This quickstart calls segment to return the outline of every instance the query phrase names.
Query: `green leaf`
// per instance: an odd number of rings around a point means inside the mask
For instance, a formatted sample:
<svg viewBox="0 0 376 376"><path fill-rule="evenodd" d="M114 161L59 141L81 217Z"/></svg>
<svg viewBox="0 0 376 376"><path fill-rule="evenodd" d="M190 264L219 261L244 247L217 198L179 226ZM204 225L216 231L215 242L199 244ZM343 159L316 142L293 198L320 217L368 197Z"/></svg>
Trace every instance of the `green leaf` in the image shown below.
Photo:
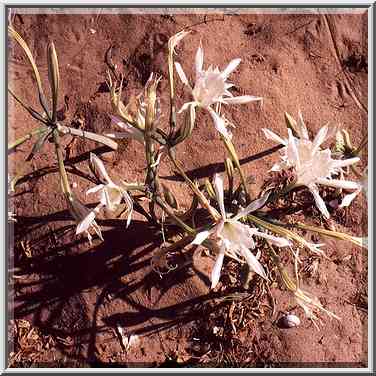
<svg viewBox="0 0 376 376"><path fill-rule="evenodd" d="M42 84L39 72L32 54L27 44L24 40L12 27L8 26L8 31L9 33L16 41L24 51L32 67L35 78L37 82L39 97L40 102L44 110L47 114L49 113L46 98L43 91Z"/></svg>
<svg viewBox="0 0 376 376"><path fill-rule="evenodd" d="M50 129L46 129L46 131L40 134L40 135L37 140L33 146L32 150L28 157L27 156L26 161L30 161L42 148L44 144L52 132Z"/></svg>
<svg viewBox="0 0 376 376"><path fill-rule="evenodd" d="M52 121L56 123L57 115L57 106L59 86L59 71L58 60L54 44L52 41L48 46L47 52L48 70L48 74L52 97Z"/></svg>

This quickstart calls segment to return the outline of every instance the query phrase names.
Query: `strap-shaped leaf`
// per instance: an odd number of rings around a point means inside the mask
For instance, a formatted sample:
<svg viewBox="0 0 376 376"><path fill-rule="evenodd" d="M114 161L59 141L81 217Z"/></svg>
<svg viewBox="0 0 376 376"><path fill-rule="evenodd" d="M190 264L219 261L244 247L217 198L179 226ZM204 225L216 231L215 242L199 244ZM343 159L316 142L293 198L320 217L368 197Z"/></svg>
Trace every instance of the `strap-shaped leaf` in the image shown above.
<svg viewBox="0 0 376 376"><path fill-rule="evenodd" d="M42 86L40 75L34 59L32 54L27 44L24 40L12 27L8 26L8 31L9 33L16 41L24 51L32 67L37 84L38 88L39 98L41 105L46 113L47 113L49 117L49 112L47 103L45 95Z"/></svg>
<svg viewBox="0 0 376 376"><path fill-rule="evenodd" d="M90 132L65 126L58 124L57 126L57 130L62 134L71 134L71 135L89 139L98 142L107 146L114 150L117 150L118 146L118 144L114 141L107 137Z"/></svg>
<svg viewBox="0 0 376 376"><path fill-rule="evenodd" d="M30 154L29 155L26 159L26 161L29 161L41 150L49 136L51 135L51 131L50 129L46 129L45 132L41 133L38 138L33 147Z"/></svg>
<svg viewBox="0 0 376 376"><path fill-rule="evenodd" d="M15 100L19 103L29 112L32 117L46 125L48 124L48 123L45 118L41 115L35 110L30 106L29 106L22 102L20 98L10 89L8 88L9 93L13 96Z"/></svg>
<svg viewBox="0 0 376 376"><path fill-rule="evenodd" d="M25 142L29 140L35 135L40 134L44 132L46 128L44 126L36 129L35 129L29 133L8 144L8 152L10 152L14 150L15 148L19 146Z"/></svg>
<svg viewBox="0 0 376 376"><path fill-rule="evenodd" d="M59 71L58 60L54 44L52 41L48 46L48 74L52 97L52 121L56 123L57 115L57 106L59 86Z"/></svg>

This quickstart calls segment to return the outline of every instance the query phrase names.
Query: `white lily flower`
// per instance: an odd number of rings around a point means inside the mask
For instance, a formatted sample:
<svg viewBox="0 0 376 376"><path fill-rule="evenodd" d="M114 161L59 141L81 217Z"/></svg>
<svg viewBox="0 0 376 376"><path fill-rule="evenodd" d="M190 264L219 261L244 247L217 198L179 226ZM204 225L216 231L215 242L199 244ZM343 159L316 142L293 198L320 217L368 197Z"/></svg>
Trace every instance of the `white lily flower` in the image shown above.
<svg viewBox="0 0 376 376"><path fill-rule="evenodd" d="M93 229L101 240L103 241L101 230L95 220L96 214L95 210L91 211L74 196L72 196L71 199L67 199L69 205L69 209L72 215L77 222L76 235L85 232L90 244L92 244L92 236L90 233L90 229Z"/></svg>
<svg viewBox="0 0 376 376"><path fill-rule="evenodd" d="M130 124L121 120L118 117L110 115L111 121L111 125L115 125L121 128L122 128L123 132L120 132L106 133L105 136L116 139L120 139L129 138L134 139L142 144L144 144L145 143L144 136L143 132Z"/></svg>
<svg viewBox="0 0 376 376"><path fill-rule="evenodd" d="M218 67L213 68L211 65L207 70L203 70L203 50L201 44L197 51L195 59L195 66L196 74L194 87L192 88L180 64L176 62L175 65L176 70L181 80L191 91L194 101L192 102L185 103L181 109L180 112L188 108L190 104L208 109L212 105L216 103L231 104L242 104L254 101L262 100L263 98L249 95L234 97L228 89L235 85L228 82L227 81L228 76L235 70L241 61L239 58L231 61L225 69L221 72Z"/></svg>
<svg viewBox="0 0 376 376"><path fill-rule="evenodd" d="M100 193L100 202L94 210L94 211L98 212L102 207L105 207L111 212L115 211L118 206L121 202L123 198L126 204L128 213L127 222L126 226L128 227L131 220L133 209L133 202L130 196L126 190L122 187L114 183L108 174L103 163L95 154L91 153L90 156L91 161L95 166L106 184L99 184L94 187L87 190L86 194L95 193Z"/></svg>
<svg viewBox="0 0 376 376"><path fill-rule="evenodd" d="M289 241L283 238L272 236L242 223L239 220L247 215L263 206L268 198L268 195L254 201L230 219L225 211L224 200L223 177L217 173L214 177L214 185L217 199L220 209L221 217L217 222L214 227L209 230L198 233L191 244L200 244L210 236L214 237L219 248L219 252L211 274L212 289L216 286L219 280L224 257L226 255L235 259L241 262L246 261L251 269L264 278L267 278L263 267L256 257L250 250L255 248L255 244L252 237L256 235L267 239L274 244L280 247L292 245Z"/></svg>
<svg viewBox="0 0 376 376"><path fill-rule="evenodd" d="M265 137L285 146L281 151L282 157L282 162L275 164L270 171L279 171L293 167L297 176L296 185L306 185L313 195L316 205L326 219L330 216L324 201L320 196L318 185L323 185L338 188L353 190L358 188L358 183L351 181L339 179L333 179L331 175L336 175L342 172L342 168L353 164L359 161L357 157L344 160L338 160L332 159L330 149L322 150L320 147L327 137L328 131L328 126L326 125L320 129L313 141L309 140L308 132L300 112L297 131L300 138L293 137L292 130L288 128L288 138L284 139L277 135L269 129L263 129Z"/></svg>

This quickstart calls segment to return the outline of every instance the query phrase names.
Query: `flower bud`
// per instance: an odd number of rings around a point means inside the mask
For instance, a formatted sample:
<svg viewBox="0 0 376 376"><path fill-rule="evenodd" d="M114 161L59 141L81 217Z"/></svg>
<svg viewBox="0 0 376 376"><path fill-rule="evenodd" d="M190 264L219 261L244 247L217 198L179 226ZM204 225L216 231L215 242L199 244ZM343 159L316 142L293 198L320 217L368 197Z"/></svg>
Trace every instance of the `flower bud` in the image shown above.
<svg viewBox="0 0 376 376"><path fill-rule="evenodd" d="M47 49L48 74L51 89L52 97L52 121L55 122L57 118L57 106L59 86L59 71L58 60L54 44L53 42L50 42Z"/></svg>
<svg viewBox="0 0 376 376"><path fill-rule="evenodd" d="M296 129L297 129L297 124L296 122L291 115L286 112L285 111L284 115L287 128L290 128L292 132L295 137L298 137L298 133Z"/></svg>
<svg viewBox="0 0 376 376"><path fill-rule="evenodd" d="M162 184L164 198L168 205L175 209L178 209L178 205L177 201L171 191L168 187Z"/></svg>

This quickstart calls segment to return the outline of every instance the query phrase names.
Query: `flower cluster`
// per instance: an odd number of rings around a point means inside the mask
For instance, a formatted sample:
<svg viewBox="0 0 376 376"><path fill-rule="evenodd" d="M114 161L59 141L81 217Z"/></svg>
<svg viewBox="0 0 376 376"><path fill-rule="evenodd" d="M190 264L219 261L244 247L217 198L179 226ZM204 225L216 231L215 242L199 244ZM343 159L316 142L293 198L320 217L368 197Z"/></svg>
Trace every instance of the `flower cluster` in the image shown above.
<svg viewBox="0 0 376 376"><path fill-rule="evenodd" d="M339 239L347 240L359 246L365 246L362 238L300 223L281 222L274 217L271 208L278 198L295 188L305 186L311 192L315 204L325 219L331 217L321 191L320 186L336 188L345 194L338 208L349 206L358 194L363 191L367 194L368 177L366 168L363 174L356 172L355 164L360 161L359 150L366 144L367 139L355 150L348 141L338 159L329 147L322 148L333 132L328 125L323 126L314 137L310 137L300 110L296 127L288 123L287 136L281 137L270 129L263 129L266 138L280 145L280 161L272 166L271 171L292 170L295 179L291 184L280 191L271 188L252 200L236 149L230 127L234 127L221 111L225 106L261 101L262 97L249 95L235 96L229 91L234 85L227 80L240 64L241 58L232 59L224 70L211 66L204 68L204 54L201 42L197 50L194 63L195 71L194 85L188 79L180 63L174 61L175 48L189 32L183 31L170 38L168 45L168 65L170 100L169 124L162 124L167 117L162 117L158 88L161 77L153 73L138 96L131 96L125 105L122 100L123 75L116 73L115 67L109 72L108 83L112 108L111 121L114 131L101 135L64 126L57 121L57 103L59 83L58 60L53 43L48 50L48 65L53 107L50 111L41 86L40 76L30 50L19 34L10 27L10 34L26 52L37 80L40 102L45 112L40 113L23 103L16 95L12 94L35 119L43 123L43 127L13 143L13 149L35 135L39 137L32 150L30 158L49 140L54 141L62 189L68 203L70 211L77 224L76 234L86 234L91 245L93 232L103 241L100 225L100 214L118 217L120 208L126 217L126 228L130 225L134 207L155 227L160 226L163 243L171 242L170 250L189 245L202 245L210 249L216 256L211 273L211 288L217 288L225 262L225 256L245 265L264 280L268 280L269 275L262 263L267 256L275 264L286 286L294 295L298 303L311 318L316 318L315 311L321 310L333 317L338 317L324 309L318 299L300 289L296 271L296 285L289 277L273 247L288 247L297 266L300 249L293 250L295 244L323 256L322 244L310 243L291 228L291 226ZM109 174L102 160L95 153L90 153L89 167L94 176L96 185L87 189L86 196L96 195L97 200L90 208L84 205L71 190L60 138L67 136L87 138L117 150L117 140L126 139L136 140L138 146L144 149L142 154L145 158L145 179L140 183L128 183ZM216 173L211 181L206 179L204 185L189 178L177 159L177 146L193 134L196 124L196 114L199 110L208 113L228 154L225 165L229 189L224 188L224 175ZM194 195L191 207L183 213L171 190L161 182L159 173L162 157L169 159ZM181 105L180 111L176 111L174 74L175 70L191 96L191 100ZM196 227L195 214L200 205L211 219L202 227ZM161 247L157 255L165 266L168 251ZM350 167L357 177L358 181L349 180L346 176ZM267 252L261 254L261 249L255 254L256 246L262 244ZM8 221L15 221L13 212L8 210ZM181 239L174 242L176 228ZM174 225L174 231L165 231L165 227ZM130 195L130 190L137 190L139 194ZM12 186L8 176L8 190ZM142 203L147 203L149 210L145 209Z"/></svg>

